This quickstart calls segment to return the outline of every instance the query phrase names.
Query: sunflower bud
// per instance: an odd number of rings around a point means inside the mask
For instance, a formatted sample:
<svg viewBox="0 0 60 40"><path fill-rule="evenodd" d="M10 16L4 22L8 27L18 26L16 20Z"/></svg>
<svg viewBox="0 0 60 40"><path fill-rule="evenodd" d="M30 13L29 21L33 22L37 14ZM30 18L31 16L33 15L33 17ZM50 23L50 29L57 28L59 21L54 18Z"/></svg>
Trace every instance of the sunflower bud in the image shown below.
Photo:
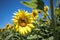
<svg viewBox="0 0 60 40"><path fill-rule="evenodd" d="M47 6L44 7L44 12L47 12L49 9L49 7Z"/></svg>

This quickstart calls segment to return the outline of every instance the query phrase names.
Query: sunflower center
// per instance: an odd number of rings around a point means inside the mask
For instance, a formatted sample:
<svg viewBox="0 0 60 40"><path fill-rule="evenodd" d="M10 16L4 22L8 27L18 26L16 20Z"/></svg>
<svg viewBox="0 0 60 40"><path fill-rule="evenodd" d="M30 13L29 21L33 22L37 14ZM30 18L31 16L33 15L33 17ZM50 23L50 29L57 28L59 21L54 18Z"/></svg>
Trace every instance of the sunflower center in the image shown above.
<svg viewBox="0 0 60 40"><path fill-rule="evenodd" d="M33 13L34 17L38 14L34 13Z"/></svg>
<svg viewBox="0 0 60 40"><path fill-rule="evenodd" d="M18 24L23 27L25 27L27 24L27 20L25 19L19 19Z"/></svg>
<svg viewBox="0 0 60 40"><path fill-rule="evenodd" d="M48 11L48 8L46 8L46 11Z"/></svg>

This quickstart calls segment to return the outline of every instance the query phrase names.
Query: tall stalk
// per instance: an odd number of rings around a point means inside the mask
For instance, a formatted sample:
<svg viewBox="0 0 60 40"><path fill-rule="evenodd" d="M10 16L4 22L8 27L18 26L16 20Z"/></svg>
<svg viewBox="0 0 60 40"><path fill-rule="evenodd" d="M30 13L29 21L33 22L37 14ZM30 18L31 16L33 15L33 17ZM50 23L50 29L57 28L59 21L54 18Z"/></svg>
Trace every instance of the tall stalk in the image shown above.
<svg viewBox="0 0 60 40"><path fill-rule="evenodd" d="M54 13L54 9L53 2L55 0L50 0L50 4L51 14L51 27L53 28L53 32L54 40L58 40L58 38L56 30L56 18Z"/></svg>

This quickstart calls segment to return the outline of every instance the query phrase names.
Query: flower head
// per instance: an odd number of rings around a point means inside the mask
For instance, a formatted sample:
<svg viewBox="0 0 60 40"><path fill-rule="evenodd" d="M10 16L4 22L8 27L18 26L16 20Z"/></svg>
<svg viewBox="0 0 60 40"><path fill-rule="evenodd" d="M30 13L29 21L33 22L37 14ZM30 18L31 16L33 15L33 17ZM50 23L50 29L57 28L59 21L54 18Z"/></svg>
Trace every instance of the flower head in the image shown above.
<svg viewBox="0 0 60 40"><path fill-rule="evenodd" d="M6 27L7 29L11 29L12 28L10 24L7 24Z"/></svg>
<svg viewBox="0 0 60 40"><path fill-rule="evenodd" d="M38 11L36 10L32 10L32 16L35 20L38 16Z"/></svg>
<svg viewBox="0 0 60 40"><path fill-rule="evenodd" d="M29 13L21 10L17 10L19 11L15 14L14 13L13 19L12 19L15 25L16 25L15 30L21 34L25 35L26 34L29 32L31 32L34 27L32 23L33 20L29 17L31 17Z"/></svg>
<svg viewBox="0 0 60 40"><path fill-rule="evenodd" d="M7 29L5 28L3 28L2 27L1 32L3 32Z"/></svg>
<svg viewBox="0 0 60 40"><path fill-rule="evenodd" d="M45 5L44 10L46 13L49 9L49 7L47 6L46 7Z"/></svg>

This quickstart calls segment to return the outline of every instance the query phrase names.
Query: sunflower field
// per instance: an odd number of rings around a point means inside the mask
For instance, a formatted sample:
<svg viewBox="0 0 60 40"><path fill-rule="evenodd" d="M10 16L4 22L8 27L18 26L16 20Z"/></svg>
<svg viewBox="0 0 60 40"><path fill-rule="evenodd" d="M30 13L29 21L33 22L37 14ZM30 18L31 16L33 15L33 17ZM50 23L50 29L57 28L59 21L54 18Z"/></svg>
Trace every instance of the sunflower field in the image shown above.
<svg viewBox="0 0 60 40"><path fill-rule="evenodd" d="M54 9L53 2L53 0L50 0L50 7L46 5L47 6L44 6L44 2L41 0L33 0L35 1L31 0L29 2L23 1L21 3L26 6L32 8L32 12L31 13L27 11L19 9L18 10L17 12L13 13L14 15L12 17L12 26L10 23L6 24L6 26L5 27L0 29L0 40L59 40L60 38L60 7L60 3L57 4L59 7L58 7ZM50 16L48 11L51 10L51 11L50 15L51 14ZM39 16L37 15L41 15L41 19Z"/></svg>

